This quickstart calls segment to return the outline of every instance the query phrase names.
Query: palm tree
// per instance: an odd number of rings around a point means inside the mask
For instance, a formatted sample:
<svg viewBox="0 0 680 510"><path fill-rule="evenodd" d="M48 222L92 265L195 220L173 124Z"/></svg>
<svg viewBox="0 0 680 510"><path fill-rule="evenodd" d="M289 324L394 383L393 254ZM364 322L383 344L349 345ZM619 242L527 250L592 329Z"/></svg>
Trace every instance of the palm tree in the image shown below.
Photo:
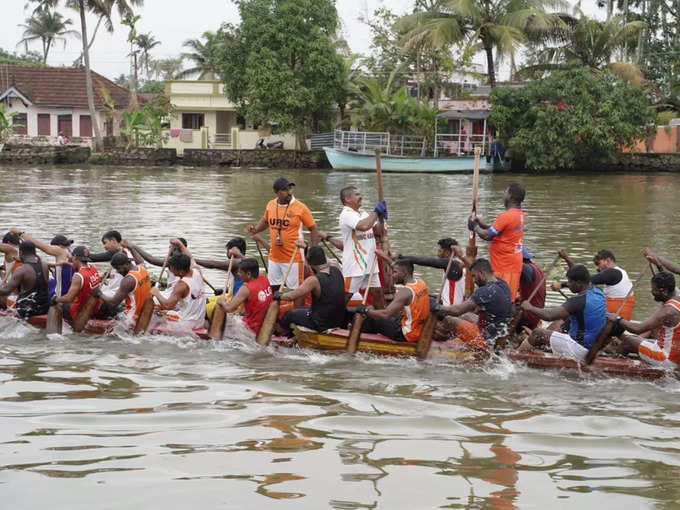
<svg viewBox="0 0 680 510"><path fill-rule="evenodd" d="M178 74L177 78L182 79L190 77L197 76L199 80L208 79L213 79L219 75L219 62L218 53L219 41L215 32L205 31L202 36L205 42L198 39L191 39L184 42L183 46L189 49L189 52L181 54L181 57L191 62L191 67Z"/></svg>
<svg viewBox="0 0 680 510"><path fill-rule="evenodd" d="M595 71L600 71L607 67L611 67L612 61L616 51L624 47L626 43L636 38L638 34L647 27L646 23L639 21L624 23L622 16L615 16L604 22L589 18L580 9L576 8L574 17L568 19L566 25L567 29L538 49L533 59L536 63L521 70L521 74L526 75L539 71L548 71L554 69L563 69L577 62ZM614 68L621 68L620 64Z"/></svg>
<svg viewBox="0 0 680 510"><path fill-rule="evenodd" d="M147 80L150 76L150 67L151 61L149 53L152 49L160 45L162 43L155 39L151 33L137 35L135 40L135 44L142 54L142 66L143 64L145 69Z"/></svg>
<svg viewBox="0 0 680 510"><path fill-rule="evenodd" d="M69 19L65 19L60 13L52 11L48 9L44 9L36 13L32 17L26 19L25 24L19 25L24 28L23 38L19 43L27 46L29 42L40 40L42 44L43 54L43 64L46 64L49 53L53 43L57 41L63 41L65 48L66 42L66 36L81 37L77 31L68 28L73 22Z"/></svg>
<svg viewBox="0 0 680 510"><path fill-rule="evenodd" d="M486 56L488 83L494 88L496 83L495 61L507 57L513 59L516 51L530 39L553 33L561 28L563 23L557 15L545 11L551 8L562 8L566 3L562 0L442 0L440 11L419 12L402 18L397 24L416 26L406 34L404 50L426 44L433 48L446 47L458 43L466 42L469 47L483 50Z"/></svg>

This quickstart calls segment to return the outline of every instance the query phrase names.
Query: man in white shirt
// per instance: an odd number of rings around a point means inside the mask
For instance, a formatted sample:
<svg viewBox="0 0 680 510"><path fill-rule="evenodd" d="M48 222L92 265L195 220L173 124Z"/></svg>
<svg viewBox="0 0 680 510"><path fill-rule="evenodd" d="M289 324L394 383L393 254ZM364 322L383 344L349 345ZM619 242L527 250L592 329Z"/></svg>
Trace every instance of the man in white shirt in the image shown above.
<svg viewBox="0 0 680 510"><path fill-rule="evenodd" d="M348 300L356 293L368 288L370 293L373 306L379 309L384 308L384 296L376 267L369 283L369 277L376 254L375 229L380 227L378 223L379 216L387 216L387 207L385 201L379 201L373 212L368 213L360 208L362 200L361 194L355 186L349 186L341 190L341 200L344 206L339 218L339 225L341 230L343 255L342 260L342 270L345 281L345 292Z"/></svg>

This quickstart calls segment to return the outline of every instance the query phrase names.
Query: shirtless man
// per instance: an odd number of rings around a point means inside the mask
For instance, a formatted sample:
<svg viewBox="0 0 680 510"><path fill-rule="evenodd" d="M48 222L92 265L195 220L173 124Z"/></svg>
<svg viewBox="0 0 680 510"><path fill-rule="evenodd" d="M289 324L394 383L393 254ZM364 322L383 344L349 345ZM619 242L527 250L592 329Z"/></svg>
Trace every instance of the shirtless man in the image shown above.
<svg viewBox="0 0 680 510"><path fill-rule="evenodd" d="M17 290L19 291L16 303L16 310L20 317L28 317L46 314L49 307L48 284L48 265L37 256L35 243L27 242L22 242L19 248L19 256L22 263L12 274L6 282L0 286L0 296L7 296Z"/></svg>
<svg viewBox="0 0 680 510"><path fill-rule="evenodd" d="M21 262L19 255L20 237L16 234L9 232L3 236L2 243L0 243L0 251L4 256L2 271L0 278L0 283L5 284L13 273L17 269L21 266ZM19 292L16 290L12 297L0 297L0 309L8 306L13 307L16 300L15 294Z"/></svg>

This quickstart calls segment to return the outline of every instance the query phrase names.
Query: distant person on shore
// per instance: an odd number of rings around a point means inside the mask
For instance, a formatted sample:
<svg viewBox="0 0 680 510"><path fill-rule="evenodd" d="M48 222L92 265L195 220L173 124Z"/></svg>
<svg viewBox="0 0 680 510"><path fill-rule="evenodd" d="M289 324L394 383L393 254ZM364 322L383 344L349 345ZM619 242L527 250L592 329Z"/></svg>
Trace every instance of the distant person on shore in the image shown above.
<svg viewBox="0 0 680 510"><path fill-rule="evenodd" d="M519 287L523 261L522 254L523 237L525 221L525 216L522 206L525 196L525 190L523 186L517 183L512 183L506 190L504 196L505 211L498 215L492 226L487 224L474 214L468 218L468 229L473 231L483 239L490 242L489 251L490 262L495 276L505 280L510 289L512 301L516 298Z"/></svg>
<svg viewBox="0 0 680 510"><path fill-rule="evenodd" d="M69 143L69 139L64 133L60 132L57 138L57 143L60 145L66 145Z"/></svg>

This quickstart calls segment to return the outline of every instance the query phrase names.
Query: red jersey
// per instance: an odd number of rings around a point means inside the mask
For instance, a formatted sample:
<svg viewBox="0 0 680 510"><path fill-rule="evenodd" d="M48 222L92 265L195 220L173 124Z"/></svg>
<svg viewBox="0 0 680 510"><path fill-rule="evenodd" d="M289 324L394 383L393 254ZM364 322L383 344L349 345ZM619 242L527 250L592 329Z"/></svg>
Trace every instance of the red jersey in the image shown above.
<svg viewBox="0 0 680 510"><path fill-rule="evenodd" d="M71 319L75 319L80 308L86 299L91 293L93 289L101 283L101 278L95 266L89 264L81 268L74 276L74 278L79 275L82 280L82 285L74 301L70 306Z"/></svg>
<svg viewBox="0 0 680 510"><path fill-rule="evenodd" d="M258 333L269 305L272 301L272 291L269 281L265 275L261 275L255 279L243 284L248 288L250 296L245 302L244 306L245 312L243 319L246 324L253 332Z"/></svg>
<svg viewBox="0 0 680 510"><path fill-rule="evenodd" d="M489 230L494 236L489 247L490 262L494 273L521 273L523 260L522 255L523 232L525 223L524 213L522 209L513 207L502 212L496 219L494 223Z"/></svg>

